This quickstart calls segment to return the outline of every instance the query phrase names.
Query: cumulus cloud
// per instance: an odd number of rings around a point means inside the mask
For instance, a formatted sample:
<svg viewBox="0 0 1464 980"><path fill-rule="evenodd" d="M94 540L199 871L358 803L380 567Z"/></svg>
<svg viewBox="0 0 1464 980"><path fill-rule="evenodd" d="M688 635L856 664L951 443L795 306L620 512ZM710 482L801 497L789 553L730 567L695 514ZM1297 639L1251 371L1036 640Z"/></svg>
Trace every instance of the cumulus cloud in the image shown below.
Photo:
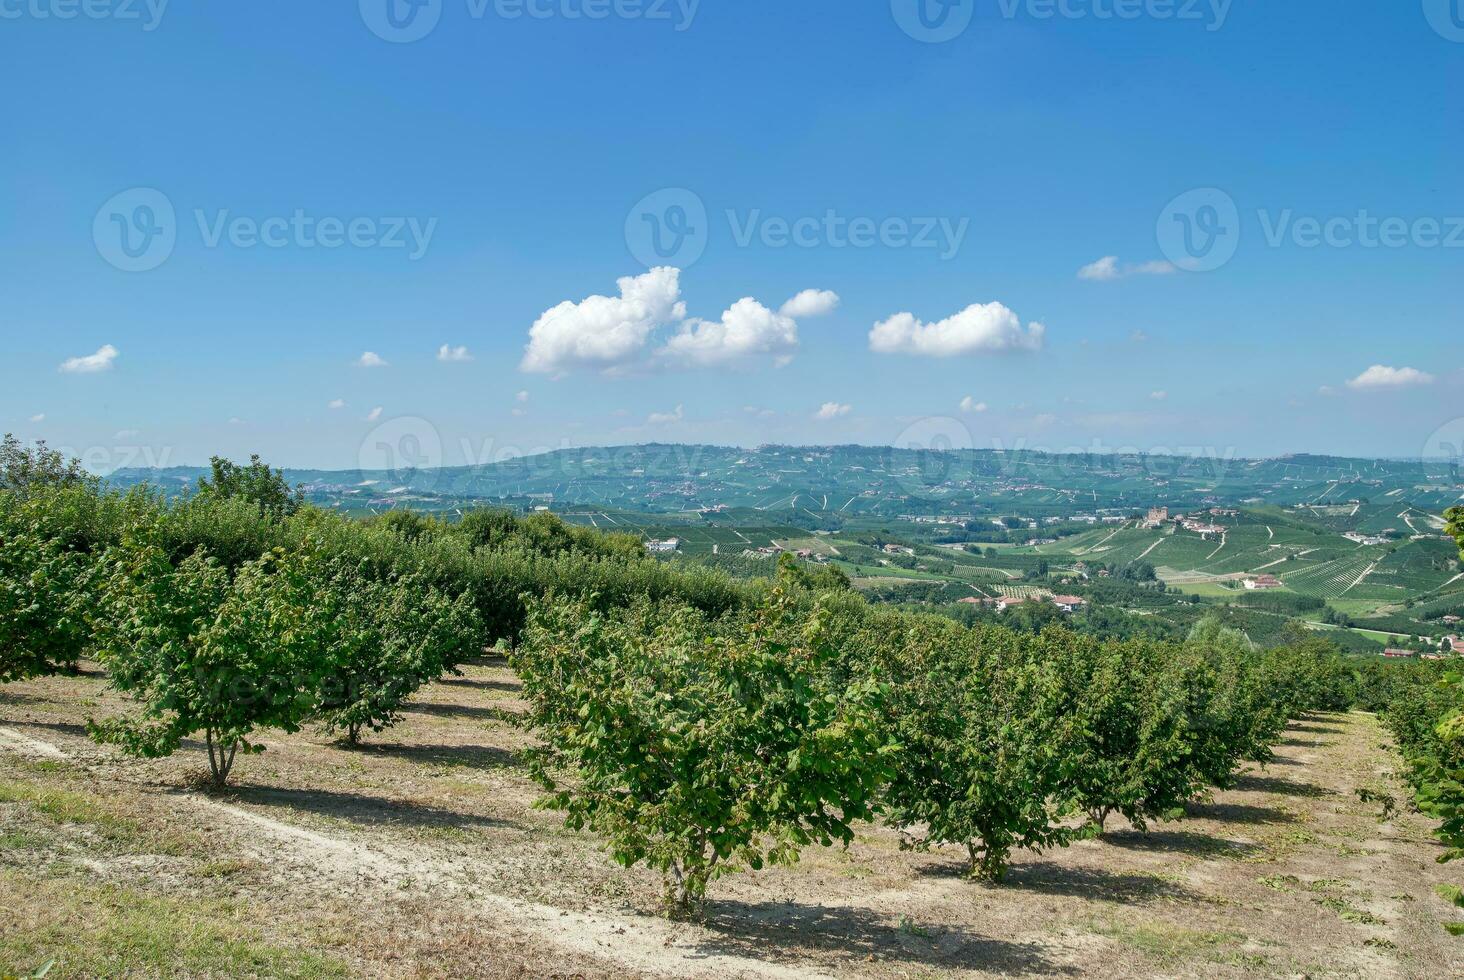
<svg viewBox="0 0 1464 980"><path fill-rule="evenodd" d="M578 303L565 302L544 313L532 326L521 367L522 372L562 375L577 369L597 370L609 374L623 374L637 368L707 368L771 359L777 367L789 363L799 347L797 318L824 315L836 309L840 298L830 291L804 290L775 311L749 296L734 303L717 321L689 316L681 294L678 269L663 266L640 276L618 279L619 297L592 296ZM659 346L653 346L659 336L667 337Z"/></svg>
<svg viewBox="0 0 1464 980"><path fill-rule="evenodd" d="M29 421L33 423L39 423L45 421L46 417L45 413L38 413L31 416L30 417Z"/></svg>
<svg viewBox="0 0 1464 980"><path fill-rule="evenodd" d="M809 289L801 292L786 302L780 310L781 315L795 319L822 316L832 313L839 306L841 299L837 293L826 290Z"/></svg>
<svg viewBox="0 0 1464 980"><path fill-rule="evenodd" d="M852 412L851 405L831 401L823 404L814 415L815 420L826 421L832 420L846 416Z"/></svg>
<svg viewBox="0 0 1464 980"><path fill-rule="evenodd" d="M107 344L101 347L93 354L69 358L60 365L59 370L64 373L97 373L109 370L120 353L113 345Z"/></svg>
<svg viewBox="0 0 1464 980"><path fill-rule="evenodd" d="M1380 365L1374 365L1347 382L1347 386L1355 390L1364 390L1421 386L1433 383L1437 379L1430 374L1411 367L1398 368Z"/></svg>
<svg viewBox="0 0 1464 980"><path fill-rule="evenodd" d="M961 411L968 413L985 413L989 406L984 402L979 402L969 395L961 399L960 406Z"/></svg>
<svg viewBox="0 0 1464 980"><path fill-rule="evenodd" d="M924 323L908 312L898 314L874 325L869 336L870 349L877 353L943 357L1016 351L1037 351L1043 347L1045 326L1034 321L1024 328L1017 314L997 301L986 304L974 304L951 317L934 323Z"/></svg>
<svg viewBox="0 0 1464 980"><path fill-rule="evenodd" d="M378 406L372 409L365 418L365 421L370 422L378 421L381 417L383 412L383 408Z"/></svg>
<svg viewBox="0 0 1464 980"><path fill-rule="evenodd" d="M356 362L356 365L363 368L381 368L389 366L387 361L373 351L365 351Z"/></svg>
<svg viewBox="0 0 1464 980"><path fill-rule="evenodd" d="M647 423L653 425L661 425L670 424L682 421L684 418L684 405L678 404L672 412L666 413L652 413L648 416Z"/></svg>
<svg viewBox="0 0 1464 980"><path fill-rule="evenodd" d="M1135 264L1121 264L1117 256L1106 256L1081 268L1077 274L1079 279L1091 281L1112 281L1138 275L1167 275L1176 272L1177 268L1170 262L1158 260Z"/></svg>
<svg viewBox="0 0 1464 980"><path fill-rule="evenodd" d="M1158 401L1165 401L1168 397L1168 392L1163 390L1156 390L1150 393L1151 400Z"/></svg>
<svg viewBox="0 0 1464 980"><path fill-rule="evenodd" d="M567 301L543 313L531 328L520 370L530 373L562 374L579 367L612 372L625 367L644 351L655 329L686 318L686 308L681 299L678 268L658 267L640 276L618 279L619 297L593 295L578 303Z"/></svg>
<svg viewBox="0 0 1464 980"><path fill-rule="evenodd" d="M520 403L527 403L530 399L530 393L526 390L520 390L516 396L516 400Z"/></svg>
<svg viewBox="0 0 1464 980"><path fill-rule="evenodd" d="M328 402L328 408L332 410L339 410L344 408L346 404L344 400L338 398Z"/></svg>
<svg viewBox="0 0 1464 980"><path fill-rule="evenodd" d="M657 353L657 357L679 365L705 367L744 361L757 356L772 356L780 366L790 361L799 344L797 323L792 317L772 311L754 299L744 297L727 310L719 321L688 319Z"/></svg>
<svg viewBox="0 0 1464 980"><path fill-rule="evenodd" d="M464 363L474 361L473 357L466 346L452 346L444 344L439 349L437 355L437 361L448 363Z"/></svg>

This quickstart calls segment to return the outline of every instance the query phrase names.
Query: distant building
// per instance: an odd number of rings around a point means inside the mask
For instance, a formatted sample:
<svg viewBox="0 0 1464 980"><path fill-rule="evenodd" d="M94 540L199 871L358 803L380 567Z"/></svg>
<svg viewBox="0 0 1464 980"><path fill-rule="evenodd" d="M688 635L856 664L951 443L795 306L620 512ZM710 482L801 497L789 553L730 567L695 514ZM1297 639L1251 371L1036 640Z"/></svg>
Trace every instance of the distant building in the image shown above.
<svg viewBox="0 0 1464 980"><path fill-rule="evenodd" d="M1169 520L1169 511L1167 507L1151 507L1148 512L1145 523L1145 527L1156 528Z"/></svg>
<svg viewBox="0 0 1464 980"><path fill-rule="evenodd" d="M649 553L672 553L678 550L681 542L676 537L664 540L651 540L646 543L646 548Z"/></svg>
<svg viewBox="0 0 1464 980"><path fill-rule="evenodd" d="M1248 590L1267 590L1281 588L1283 587L1283 583L1273 575L1267 574L1262 574L1246 579L1243 586Z"/></svg>
<svg viewBox="0 0 1464 980"><path fill-rule="evenodd" d="M1389 648L1384 651L1384 657L1392 659L1412 659L1417 655L1413 652L1400 649Z"/></svg>
<svg viewBox="0 0 1464 980"><path fill-rule="evenodd" d="M1072 613L1083 607L1087 604L1085 600L1079 597L1071 596L1057 595L1052 597L1053 604L1066 613Z"/></svg>
<svg viewBox="0 0 1464 980"><path fill-rule="evenodd" d="M887 544L883 547L883 551L887 554L913 556L915 552L913 548L896 544Z"/></svg>

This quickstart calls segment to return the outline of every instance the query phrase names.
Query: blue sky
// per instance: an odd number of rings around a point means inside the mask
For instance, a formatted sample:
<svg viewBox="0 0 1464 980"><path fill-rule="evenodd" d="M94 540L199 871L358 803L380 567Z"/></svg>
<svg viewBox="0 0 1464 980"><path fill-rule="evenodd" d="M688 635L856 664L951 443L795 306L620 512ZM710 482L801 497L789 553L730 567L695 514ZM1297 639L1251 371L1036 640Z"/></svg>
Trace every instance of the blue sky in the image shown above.
<svg viewBox="0 0 1464 980"><path fill-rule="evenodd" d="M0 127L0 428L69 448L97 467L259 453L282 465L340 467L376 462L383 444L449 465L563 445L666 441L1015 445L1268 454L1416 455L1463 412L1464 263L1464 26L1459 0L1252 3L1173 0L980 0L948 10L947 40L920 40L914 0L430 0L413 18L402 0L389 21L385 2L202 4L82 0L0 0L0 79L8 93ZM806 289L823 292L788 312L783 303ZM844 241L851 226L872 233L862 248Z"/></svg>

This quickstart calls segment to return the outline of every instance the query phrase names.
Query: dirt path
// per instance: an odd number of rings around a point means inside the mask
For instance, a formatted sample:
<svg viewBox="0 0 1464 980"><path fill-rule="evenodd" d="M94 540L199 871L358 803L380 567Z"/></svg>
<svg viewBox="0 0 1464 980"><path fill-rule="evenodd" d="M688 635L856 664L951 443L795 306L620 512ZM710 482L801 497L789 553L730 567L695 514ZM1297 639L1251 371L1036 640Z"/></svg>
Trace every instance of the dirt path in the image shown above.
<svg viewBox="0 0 1464 980"><path fill-rule="evenodd" d="M660 887L655 874L617 868L589 837L564 830L556 816L533 808L536 792L512 758L526 738L510 721L520 708L515 677L493 662L426 690L400 726L363 750L350 751L307 734L268 739L267 753L240 761L237 791L223 798L178 791L199 761L197 748L155 763L122 758L84 738L81 716L119 710L99 677L49 679L0 690L0 840L46 838L50 843L0 851L0 866L40 889L60 874L70 887L125 887L187 904L222 890L283 945L320 946L290 929L319 930L360 976L484 976L872 978L1036 976L1121 977L1443 977L1459 975L1459 946L1438 925L1451 914L1433 887L1464 874L1439 865L1429 822L1405 809L1387 819L1356 795L1360 787L1404 797L1390 771L1396 762L1375 719L1364 714L1310 718L1291 727L1272 766L1146 834L1117 825L1104 838L1052 853L1021 855L1004 887L985 887L963 880L955 853L909 854L886 827L864 827L850 851L810 849L798 866L719 879L704 924L672 924L654 915ZM55 828L45 821L61 805L78 820L82 799L144 825L125 855L85 826ZM177 841L203 830L209 845L196 857L179 857ZM90 903L77 912L80 937L97 928ZM36 908L37 930L52 912ZM216 877L218 867L247 869Z"/></svg>

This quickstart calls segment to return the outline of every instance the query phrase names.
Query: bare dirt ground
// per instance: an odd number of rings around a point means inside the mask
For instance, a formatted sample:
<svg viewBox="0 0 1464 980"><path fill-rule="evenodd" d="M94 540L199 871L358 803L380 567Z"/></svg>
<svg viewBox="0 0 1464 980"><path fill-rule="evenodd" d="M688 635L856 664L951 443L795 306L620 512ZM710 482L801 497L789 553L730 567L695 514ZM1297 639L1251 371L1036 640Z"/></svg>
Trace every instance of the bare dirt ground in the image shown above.
<svg viewBox="0 0 1464 980"><path fill-rule="evenodd" d="M85 738L84 720L126 710L97 671L0 688L0 974L26 971L54 957L58 976L703 977L1387 977L1464 977L1464 947L1439 926L1451 913L1433 887L1464 874L1439 864L1429 822L1404 808L1384 822L1380 806L1359 801L1360 787L1405 798L1384 733L1370 715L1317 716L1291 726L1275 764L1147 834L1117 826L1103 839L1056 852L1022 855L1003 887L978 886L960 877L960 854L905 854L889 829L868 826L850 850L810 850L795 868L732 876L714 883L705 922L679 925L656 917L659 881L645 870L622 871L588 837L564 831L555 815L532 808L537 793L515 760L527 737L516 725L518 682L501 662L488 660L423 692L401 725L354 752L308 732L266 737L266 753L239 759L234 792L215 797L185 788L204 761L199 745L158 762L128 759Z"/></svg>

